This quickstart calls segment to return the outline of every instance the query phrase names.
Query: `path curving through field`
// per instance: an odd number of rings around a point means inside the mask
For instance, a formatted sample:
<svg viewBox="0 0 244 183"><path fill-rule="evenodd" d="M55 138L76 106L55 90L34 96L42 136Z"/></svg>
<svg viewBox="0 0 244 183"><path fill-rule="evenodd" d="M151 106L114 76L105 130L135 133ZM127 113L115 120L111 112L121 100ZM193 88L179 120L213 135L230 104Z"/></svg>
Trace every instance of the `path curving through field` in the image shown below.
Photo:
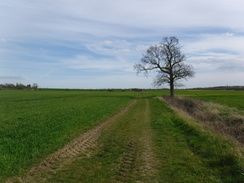
<svg viewBox="0 0 244 183"><path fill-rule="evenodd" d="M23 183L32 182L44 182L58 171L65 167L67 165L75 161L80 154L84 154L87 156L91 156L93 152L92 151L92 147L96 146L96 142L105 128L110 124L116 121L116 119L125 114L136 102L136 100L132 102L127 106L115 115L104 122L101 123L96 127L90 130L76 138L62 148L56 152L50 155L44 160L39 164L31 168L24 176L20 177L15 177L10 179L6 181L6 183L10 183L25 182Z"/></svg>
<svg viewBox="0 0 244 183"><path fill-rule="evenodd" d="M86 132L82 134L63 147L48 156L42 161L28 170L21 176L15 176L6 181L6 183L50 182L55 183L97 182L101 183L116 182L114 183L131 182L139 183L172 182L178 183L187 182L197 182L201 183L212 182L243 182L243 169L244 161L241 147L232 144L206 128L198 124L197 121L190 120L171 109L163 102L156 98L141 93L136 96L137 98L115 115ZM235 151L234 147L238 147Z"/></svg>
<svg viewBox="0 0 244 183"><path fill-rule="evenodd" d="M118 113L104 122L100 123L99 125L76 138L56 152L50 155L39 164L31 168L24 176L11 178L6 183L22 182L26 183L31 182L68 182L91 182L132 182L151 182L157 178L157 159L154 152L153 132L151 126L151 112L150 99L139 98L139 99L133 101ZM85 172L94 172L91 174L93 175L100 171L99 167L93 166L93 168L86 166L83 161L91 161L91 164L97 163L104 170L110 166L111 176L104 180L94 180L95 178L85 179L90 176ZM118 149L122 149L122 154L118 155L118 159L109 159L109 164L104 157L108 156L108 152L104 151L98 152L100 147L107 149L111 148L111 143L117 147L109 152L113 154L119 153ZM86 171L77 177L72 176L73 171L81 172L85 170ZM106 171L97 176L101 176L106 177ZM105 139L105 141L101 141L101 139ZM112 167L113 164L117 164L116 165ZM98 159L95 161L92 159ZM108 165L102 165L108 163Z"/></svg>
<svg viewBox="0 0 244 183"><path fill-rule="evenodd" d="M127 122L125 128L121 125L121 130L116 131L122 135L126 136L128 140L124 153L121 160L117 175L112 182L136 182L140 183L145 182L153 182L157 174L157 158L154 152L154 145L152 137L153 133L150 125L151 121L150 104L150 99L140 99L137 104L132 110L128 111L128 114L121 120ZM115 125L120 125L116 123Z"/></svg>

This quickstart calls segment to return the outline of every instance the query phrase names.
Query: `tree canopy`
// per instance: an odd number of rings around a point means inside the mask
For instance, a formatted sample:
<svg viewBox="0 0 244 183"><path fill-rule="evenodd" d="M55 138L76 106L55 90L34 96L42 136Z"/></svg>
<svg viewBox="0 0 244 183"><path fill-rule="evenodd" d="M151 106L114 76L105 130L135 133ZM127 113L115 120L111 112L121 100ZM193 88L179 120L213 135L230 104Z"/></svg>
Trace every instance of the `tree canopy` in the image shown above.
<svg viewBox="0 0 244 183"><path fill-rule="evenodd" d="M154 86L159 86L165 83L169 84L170 86L170 94L173 98L174 96L174 87L177 81L181 79L187 79L194 76L194 72L192 66L185 63L186 57L185 55L181 53L181 48L182 48L179 43L179 40L175 37L164 37L160 43L159 45L155 45L151 46L147 49L146 53L144 53L139 63L135 64L134 68L137 72L138 73L143 72L148 75L148 71L154 70L158 73L154 81Z"/></svg>

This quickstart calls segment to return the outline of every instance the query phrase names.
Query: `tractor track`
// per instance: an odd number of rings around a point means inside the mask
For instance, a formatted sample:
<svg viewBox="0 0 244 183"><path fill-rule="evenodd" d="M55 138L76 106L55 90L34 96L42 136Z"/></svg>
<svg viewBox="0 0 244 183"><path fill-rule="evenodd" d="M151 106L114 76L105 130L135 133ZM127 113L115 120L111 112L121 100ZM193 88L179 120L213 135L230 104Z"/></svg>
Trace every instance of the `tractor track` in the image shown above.
<svg viewBox="0 0 244 183"><path fill-rule="evenodd" d="M56 172L63 169L67 165L79 158L79 155L84 155L87 157L91 156L93 152L92 148L96 146L96 142L105 128L111 123L121 116L127 112L129 108L138 101L134 100L119 112L115 115L103 122L94 128L86 132L73 140L66 145L62 148L55 152L50 155L39 164L31 168L24 176L11 178L5 182L8 183L12 183L25 182L23 183L32 182L44 182L48 180L48 178L52 177ZM132 145L128 145L128 150L130 153L130 146ZM128 165L131 166L133 165Z"/></svg>
<svg viewBox="0 0 244 183"><path fill-rule="evenodd" d="M135 169L135 162L137 158L137 147L136 143L132 140L130 140L126 147L126 149L121 160L121 162L119 168L118 174L117 174L112 182L118 183L122 182L126 182L131 178L131 171L132 173Z"/></svg>
<svg viewBox="0 0 244 183"><path fill-rule="evenodd" d="M149 100L145 100L145 108L140 112L135 115L135 121L132 120L128 126L132 124L132 126L136 124L136 126L132 127L131 126L132 130L128 130L125 135L129 139L126 147L124 153L121 158L117 174L112 181L118 183L134 181L140 183L146 182L150 182L154 181L157 174L157 158L156 158L153 150L153 146L152 133L150 125L150 107ZM134 134L134 128L139 128L141 132ZM138 118L138 114L140 114L139 116Z"/></svg>
<svg viewBox="0 0 244 183"><path fill-rule="evenodd" d="M151 119L150 118L150 109L149 102L150 101L146 100L146 107L144 115L144 119L145 121L148 126L147 128L143 128L143 135L140 140L143 145L142 151L141 154L142 163L139 169L139 174L143 176L146 181L148 182L152 181L152 179L157 173L157 163L158 161L153 151L152 133L149 122L150 122Z"/></svg>

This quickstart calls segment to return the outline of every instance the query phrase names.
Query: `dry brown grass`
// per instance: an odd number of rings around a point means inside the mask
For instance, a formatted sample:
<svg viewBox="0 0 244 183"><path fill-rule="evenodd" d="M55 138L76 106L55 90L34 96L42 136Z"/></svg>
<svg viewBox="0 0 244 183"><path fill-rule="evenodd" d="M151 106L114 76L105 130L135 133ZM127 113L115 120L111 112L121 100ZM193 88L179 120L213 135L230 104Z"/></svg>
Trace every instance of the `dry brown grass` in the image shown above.
<svg viewBox="0 0 244 183"><path fill-rule="evenodd" d="M200 100L187 98L179 97L172 98L167 96L163 97L166 103L174 107L183 111L198 121L204 124L213 129L217 132L222 134L223 135L228 136L232 138L238 142L242 144L244 144L244 116L243 112L226 106L222 106L222 105L209 102L205 102Z"/></svg>

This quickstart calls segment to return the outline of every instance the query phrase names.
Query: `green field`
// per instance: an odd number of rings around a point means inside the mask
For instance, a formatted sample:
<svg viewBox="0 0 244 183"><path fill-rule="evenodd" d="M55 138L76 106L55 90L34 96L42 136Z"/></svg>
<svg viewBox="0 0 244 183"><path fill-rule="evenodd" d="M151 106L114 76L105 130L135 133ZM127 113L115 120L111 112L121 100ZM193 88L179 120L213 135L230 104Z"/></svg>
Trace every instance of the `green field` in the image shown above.
<svg viewBox="0 0 244 183"><path fill-rule="evenodd" d="M202 100L214 102L218 103L232 107L234 107L241 110L244 110L244 91L224 90L176 90L175 92L176 96L183 96L187 97L200 99ZM169 90L147 90L146 93L152 96L156 96L169 95Z"/></svg>
<svg viewBox="0 0 244 183"><path fill-rule="evenodd" d="M90 128L115 113L133 99L133 93L114 93L102 92L58 91L0 91L0 175L0 179L6 177L19 173L24 169L37 162L46 155L54 151L58 148L66 143L71 139Z"/></svg>
<svg viewBox="0 0 244 183"><path fill-rule="evenodd" d="M243 182L243 150L224 138L214 134L207 130L179 116L162 102L154 97L167 94L168 90L150 90L141 92L121 91L90 91L78 90L74 91L46 90L44 91L0 91L0 183L13 175L24 175L27 169L40 162L46 157L75 138L109 118L133 101L138 101L127 112L119 117L113 125L107 127L101 135L92 157L82 158L68 165L62 170L53 175L47 182L75 182L79 181L90 182L108 182L112 181L133 182L137 181L154 182ZM201 91L177 90L176 95L185 96L218 103L244 110L244 91ZM143 151L148 147L142 143L148 140L148 136L151 150L156 160L148 160L150 166L157 171L149 175L143 174L139 167L144 167L143 162L147 160L143 159ZM126 153L134 153L136 158L129 165L130 173L124 170L126 178L121 175L122 168L118 167Z"/></svg>
<svg viewBox="0 0 244 183"><path fill-rule="evenodd" d="M183 90L178 90L176 93L179 95L185 96L193 98L201 99L202 100L214 102L218 103L232 107L234 107L241 110L244 110L244 91L225 90Z"/></svg>

